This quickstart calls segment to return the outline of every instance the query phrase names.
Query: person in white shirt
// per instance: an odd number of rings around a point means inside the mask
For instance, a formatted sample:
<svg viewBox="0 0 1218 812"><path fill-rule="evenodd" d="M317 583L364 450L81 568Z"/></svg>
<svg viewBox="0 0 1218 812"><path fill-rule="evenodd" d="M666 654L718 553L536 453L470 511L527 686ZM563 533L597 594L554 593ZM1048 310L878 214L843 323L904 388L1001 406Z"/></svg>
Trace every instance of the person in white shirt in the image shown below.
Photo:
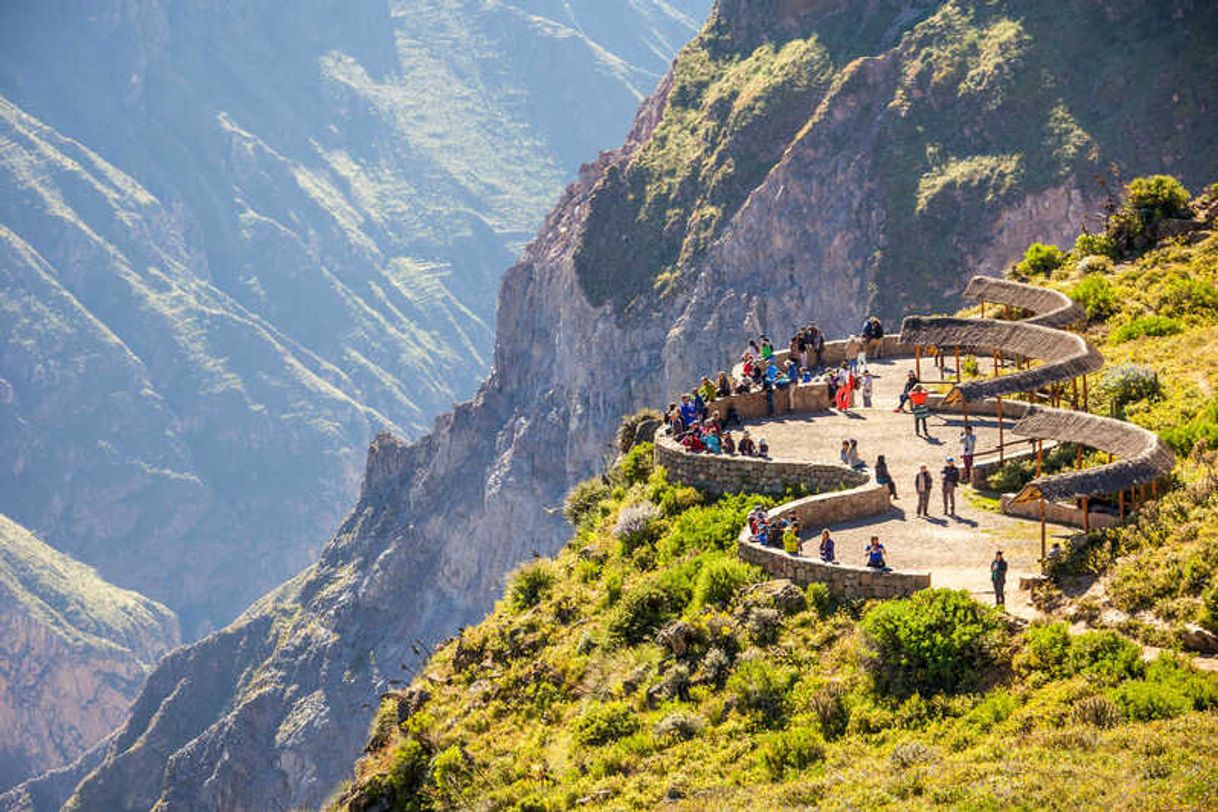
<svg viewBox="0 0 1218 812"><path fill-rule="evenodd" d="M960 442L962 450L963 467L962 478L964 482L971 482L972 471L976 442L976 437L971 426L965 426L964 430L960 438Z"/></svg>

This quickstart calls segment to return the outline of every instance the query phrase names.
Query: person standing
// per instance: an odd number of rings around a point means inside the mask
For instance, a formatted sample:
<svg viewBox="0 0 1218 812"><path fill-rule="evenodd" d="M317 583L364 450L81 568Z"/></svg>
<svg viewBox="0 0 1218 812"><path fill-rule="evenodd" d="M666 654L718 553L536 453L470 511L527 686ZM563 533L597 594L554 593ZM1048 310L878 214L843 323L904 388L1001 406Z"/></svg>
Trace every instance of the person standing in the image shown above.
<svg viewBox="0 0 1218 812"><path fill-rule="evenodd" d="M917 512L918 516L929 516L929 503L933 482L933 478L926 465L922 464L915 478L915 489L918 497Z"/></svg>
<svg viewBox="0 0 1218 812"><path fill-rule="evenodd" d="M912 407L915 425L915 434L930 439L928 424L928 419L930 412L928 403L929 393L919 384L914 387L909 396Z"/></svg>
<svg viewBox="0 0 1218 812"><path fill-rule="evenodd" d="M954 458L948 456L945 467L941 470L941 485L943 496L944 514L955 516L956 512L955 491L960 482L960 471L956 466Z"/></svg>
<svg viewBox="0 0 1218 812"><path fill-rule="evenodd" d="M860 389L862 396L864 408L870 409L872 406L873 384L873 377L869 370L862 373Z"/></svg>
<svg viewBox="0 0 1218 812"><path fill-rule="evenodd" d="M960 442L962 450L963 468L963 480L967 483L971 482L972 472L976 442L976 436L973 430L972 426L965 426L962 434L960 438Z"/></svg>
<svg viewBox="0 0 1218 812"><path fill-rule="evenodd" d="M991 564L991 579L994 589L996 606L1000 606L1005 607L1005 583L1008 566L1007 562L1004 558L1001 549L995 552L995 557Z"/></svg>

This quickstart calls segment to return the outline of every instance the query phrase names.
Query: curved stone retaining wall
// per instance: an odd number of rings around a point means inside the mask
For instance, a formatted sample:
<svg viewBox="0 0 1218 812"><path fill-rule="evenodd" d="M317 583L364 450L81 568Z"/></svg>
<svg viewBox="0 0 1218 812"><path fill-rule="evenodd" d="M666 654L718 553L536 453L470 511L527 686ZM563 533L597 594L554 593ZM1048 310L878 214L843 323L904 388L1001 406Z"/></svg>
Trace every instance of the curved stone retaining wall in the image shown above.
<svg viewBox="0 0 1218 812"><path fill-rule="evenodd" d="M838 465L779 459L766 459L707 453L690 453L669 436L656 435L654 453L655 464L665 467L670 481L688 485L713 495L748 492L779 496L785 493L788 487L802 485L814 494L856 487L868 481L867 475Z"/></svg>

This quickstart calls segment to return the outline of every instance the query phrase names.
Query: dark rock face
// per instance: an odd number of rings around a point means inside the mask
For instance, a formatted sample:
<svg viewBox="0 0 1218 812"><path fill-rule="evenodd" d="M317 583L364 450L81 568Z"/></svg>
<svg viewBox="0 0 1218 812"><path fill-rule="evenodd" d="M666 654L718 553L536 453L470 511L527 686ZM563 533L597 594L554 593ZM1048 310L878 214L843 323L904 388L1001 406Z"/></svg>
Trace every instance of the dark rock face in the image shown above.
<svg viewBox="0 0 1218 812"><path fill-rule="evenodd" d="M803 126L700 259L682 268L670 293L637 301L625 310L588 304L573 260L606 177L634 160L668 108L671 79L646 101L624 146L585 167L501 285L493 372L476 397L438 420L431 434L410 445L380 437L370 453L359 503L312 568L251 608L233 628L174 655L154 674L127 725L103 749L101 765L80 782L69 808L143 809L159 799L170 809L250 810L315 803L332 789L359 753L377 696L420 662L418 651L479 617L502 588L503 574L533 552L553 552L568 534L556 511L568 486L594 472L623 413L665 402L696 375L723 367L748 334L765 330L776 336L814 316L831 335L855 328L877 294L895 308L920 295L924 304L951 301L970 273L1004 267L1025 247L1024 236L1061 242L1075 234L1097 196L1089 177L1072 168L1045 184L991 195L990 183L956 182L1015 165L987 160L925 167L926 181L909 184L891 173L893 127L934 103L934 72L922 64L961 24L946 5L941 20L922 12L887 14L900 4L873 3L880 29L907 20L907 37L876 36L882 50L843 66ZM969 216L934 220L939 229L922 263L935 268L934 285L897 290L897 266L876 256L908 249L901 241L918 218L919 195L927 212L961 209ZM1179 166L1175 140L1134 154L1099 144L1084 168L1119 156L1129 176ZM1109 35L1127 34L1129 8L1080 1L1063 7L1097 25L1096 10L1113 15ZM717 26L745 26L751 38L771 29L743 3L725 3ZM1201 107L1180 122L1213 163L1213 115ZM953 111L926 139L966 137L970 122ZM805 30L817 26L816 3L786 3ZM1133 116L1126 125L1141 144L1158 125ZM1156 30L1138 41L1147 48L1175 48L1169 36ZM981 56L966 43L955 68L963 77ZM1203 17L1207 37L1218 30L1209 8L1181 3ZM1106 81L1133 81L1109 63ZM1205 162L1193 154L1184 174L1189 175ZM1081 51L1071 58L1096 61L1099 51ZM1039 140L1023 160L1043 159ZM1015 64L1004 83L1020 86ZM1201 83L1201 71L1179 79ZM981 132L973 153L987 149ZM850 23L866 29L866 14Z"/></svg>

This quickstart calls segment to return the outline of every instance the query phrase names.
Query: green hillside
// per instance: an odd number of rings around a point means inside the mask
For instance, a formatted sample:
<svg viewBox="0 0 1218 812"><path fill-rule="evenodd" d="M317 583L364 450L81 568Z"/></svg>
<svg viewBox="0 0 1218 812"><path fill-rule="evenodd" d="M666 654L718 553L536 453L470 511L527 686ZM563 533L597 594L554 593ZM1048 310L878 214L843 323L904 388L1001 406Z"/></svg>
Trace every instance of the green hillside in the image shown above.
<svg viewBox="0 0 1218 812"><path fill-rule="evenodd" d="M1094 408L1124 415L1161 433L1181 453L1176 482L1124 527L1076 537L1039 598L1047 615L1029 625L949 590L929 590L904 600L836 603L822 585L781 589L735 556L735 538L751 505L770 500L737 494L711 502L652 468L649 444L633 447L607 475L576 487L565 503L575 536L553 560L538 559L517 569L492 614L439 649L409 688L386 695L372 724L368 753L333 804L341 809L576 809L978 808L1199 809L1218 805L1218 678L1179 650L1187 623L1218 629L1218 570L1213 563L1218 456L1205 446L1218 438L1212 387L1218 385L1216 201L1212 193L1189 203L1174 179L1135 181L1103 230L1061 250L1035 246L1012 273L1066 288L1089 310L1088 335L1102 344L1109 366L1097 381ZM1148 365L1158 377L1154 386L1129 386L1128 362ZM1104 587L1084 599L1072 592L1082 576ZM1116 618L1101 603L1145 616Z"/></svg>

